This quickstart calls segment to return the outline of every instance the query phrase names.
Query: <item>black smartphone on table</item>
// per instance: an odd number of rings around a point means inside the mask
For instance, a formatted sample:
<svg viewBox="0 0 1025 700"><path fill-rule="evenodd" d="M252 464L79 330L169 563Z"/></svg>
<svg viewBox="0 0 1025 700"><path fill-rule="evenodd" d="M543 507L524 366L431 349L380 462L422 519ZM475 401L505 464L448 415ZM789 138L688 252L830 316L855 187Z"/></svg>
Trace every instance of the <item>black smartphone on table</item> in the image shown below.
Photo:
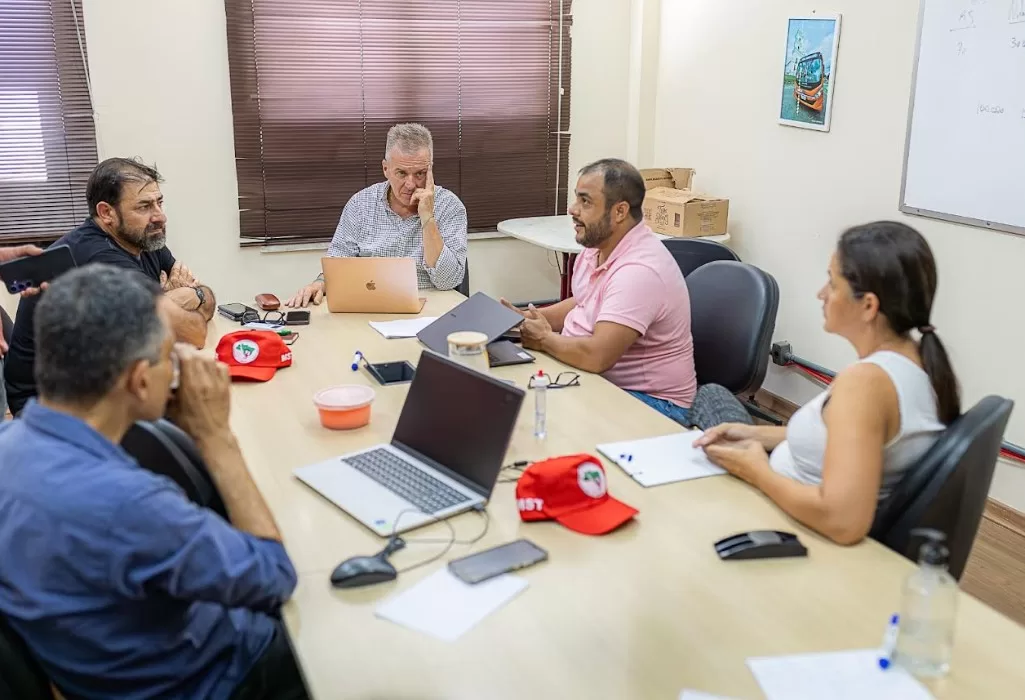
<svg viewBox="0 0 1025 700"><path fill-rule="evenodd" d="M475 584L506 573L527 567L548 559L548 553L527 539L520 539L513 542L502 545L449 562L448 566L451 573L466 583Z"/></svg>
<svg viewBox="0 0 1025 700"><path fill-rule="evenodd" d="M382 385L386 385L411 382L415 374L415 367L407 361L397 361L374 364L367 363L366 366L368 372Z"/></svg>
<svg viewBox="0 0 1025 700"><path fill-rule="evenodd" d="M296 310L289 310L284 312L284 325L310 325L310 311L302 309L298 309Z"/></svg>
<svg viewBox="0 0 1025 700"><path fill-rule="evenodd" d="M3 281L6 288L11 294L18 294L30 288L36 288L45 282L49 282L77 266L69 246L61 245L46 249L42 254L34 256L25 256L0 264L0 277Z"/></svg>
<svg viewBox="0 0 1025 700"><path fill-rule="evenodd" d="M218 313L234 321L240 321L247 312L254 314L259 318L259 313L253 308L241 303L229 303L220 305L217 308Z"/></svg>

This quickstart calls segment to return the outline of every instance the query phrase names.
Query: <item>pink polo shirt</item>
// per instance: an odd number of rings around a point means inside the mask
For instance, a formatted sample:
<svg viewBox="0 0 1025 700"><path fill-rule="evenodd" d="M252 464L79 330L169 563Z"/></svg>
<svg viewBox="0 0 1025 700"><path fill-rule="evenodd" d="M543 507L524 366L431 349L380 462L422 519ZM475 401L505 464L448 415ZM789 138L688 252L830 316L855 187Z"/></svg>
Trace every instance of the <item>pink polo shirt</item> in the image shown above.
<svg viewBox="0 0 1025 700"><path fill-rule="evenodd" d="M686 408L691 407L697 388L694 364L689 294L683 277L672 255L644 222L633 228L620 242L603 265L598 266L598 249L587 249L576 258L571 289L576 305L566 316L562 334L571 337L591 336L597 322L612 322L634 329L641 336L603 376L622 389L643 392Z"/></svg>

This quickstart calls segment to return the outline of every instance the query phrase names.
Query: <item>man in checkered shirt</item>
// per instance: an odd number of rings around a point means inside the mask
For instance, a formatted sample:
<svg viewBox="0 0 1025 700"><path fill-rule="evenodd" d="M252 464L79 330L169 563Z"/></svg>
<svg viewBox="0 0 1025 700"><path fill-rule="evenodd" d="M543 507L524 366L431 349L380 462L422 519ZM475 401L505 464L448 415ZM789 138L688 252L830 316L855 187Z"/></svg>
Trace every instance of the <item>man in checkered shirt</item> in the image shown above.
<svg viewBox="0 0 1025 700"><path fill-rule="evenodd" d="M467 220L465 207L453 192L435 185L433 175L433 141L429 129L419 124L407 123L393 126L388 133L383 170L387 181L372 185L355 194L345 206L328 251L329 257L411 257L416 262L419 287L446 290L456 288L464 278L467 247ZM321 274L315 281L299 290L285 305L292 307L320 304L324 296L325 284Z"/></svg>

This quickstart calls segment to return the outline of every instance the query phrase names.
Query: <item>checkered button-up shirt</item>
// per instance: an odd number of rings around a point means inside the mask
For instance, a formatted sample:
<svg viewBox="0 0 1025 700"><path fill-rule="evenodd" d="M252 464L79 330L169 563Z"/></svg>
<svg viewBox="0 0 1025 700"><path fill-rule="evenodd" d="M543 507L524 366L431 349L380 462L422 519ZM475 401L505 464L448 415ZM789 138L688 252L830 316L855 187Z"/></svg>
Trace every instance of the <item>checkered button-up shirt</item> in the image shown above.
<svg viewBox="0 0 1025 700"><path fill-rule="evenodd" d="M391 209L388 202L389 183L385 181L368 187L356 193L345 206L328 250L329 257L410 257L416 261L419 288L453 289L461 283L464 276L467 247L467 219L465 207L454 193L439 186L435 186L435 221L445 244L434 268L427 267L424 259L422 222L418 214L404 219Z"/></svg>

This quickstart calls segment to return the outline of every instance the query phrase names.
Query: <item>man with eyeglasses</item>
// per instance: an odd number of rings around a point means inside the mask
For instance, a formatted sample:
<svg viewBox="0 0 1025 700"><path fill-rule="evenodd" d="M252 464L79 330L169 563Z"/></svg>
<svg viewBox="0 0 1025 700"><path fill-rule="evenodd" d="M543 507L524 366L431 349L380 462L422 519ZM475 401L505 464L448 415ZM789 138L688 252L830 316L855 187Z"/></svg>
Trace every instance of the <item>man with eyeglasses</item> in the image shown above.
<svg viewBox="0 0 1025 700"><path fill-rule="evenodd" d="M271 514L248 471L229 423L230 381L226 367L186 344L174 344L173 305L156 282L101 263L70 271L52 283L36 309L39 350L36 357L39 397L30 401L20 416L0 427L0 614L26 643L48 677L65 696L79 698L209 698L297 700L307 696L277 612L295 589L297 578ZM190 502L173 481L145 469L118 446L136 420L157 420L166 410L170 418L194 439L233 523Z"/></svg>
<svg viewBox="0 0 1025 700"><path fill-rule="evenodd" d="M689 294L682 274L670 253L643 220L642 206L645 194L643 178L633 165L617 159L605 159L583 167L576 186L576 200L569 209L576 229L576 242L586 248L575 263L571 297L543 310L530 306L522 315L521 333L524 347L542 351L568 365L603 376L664 415L686 426L697 387L693 356Z"/></svg>
<svg viewBox="0 0 1025 700"><path fill-rule="evenodd" d="M89 177L85 192L90 215L80 226L57 241L55 245L68 245L78 267L95 262L106 263L139 273L159 283L164 293L174 304L168 308L176 338L201 348L205 343L208 323L215 312L216 302L212 290L197 281L187 266L173 256L166 246L166 217L160 188L161 176L155 169L135 160L120 158L110 158L98 164ZM9 348L4 365L4 377L8 399L12 413L17 414L29 399L36 395L33 365L36 348L33 319L38 297L21 299Z"/></svg>

